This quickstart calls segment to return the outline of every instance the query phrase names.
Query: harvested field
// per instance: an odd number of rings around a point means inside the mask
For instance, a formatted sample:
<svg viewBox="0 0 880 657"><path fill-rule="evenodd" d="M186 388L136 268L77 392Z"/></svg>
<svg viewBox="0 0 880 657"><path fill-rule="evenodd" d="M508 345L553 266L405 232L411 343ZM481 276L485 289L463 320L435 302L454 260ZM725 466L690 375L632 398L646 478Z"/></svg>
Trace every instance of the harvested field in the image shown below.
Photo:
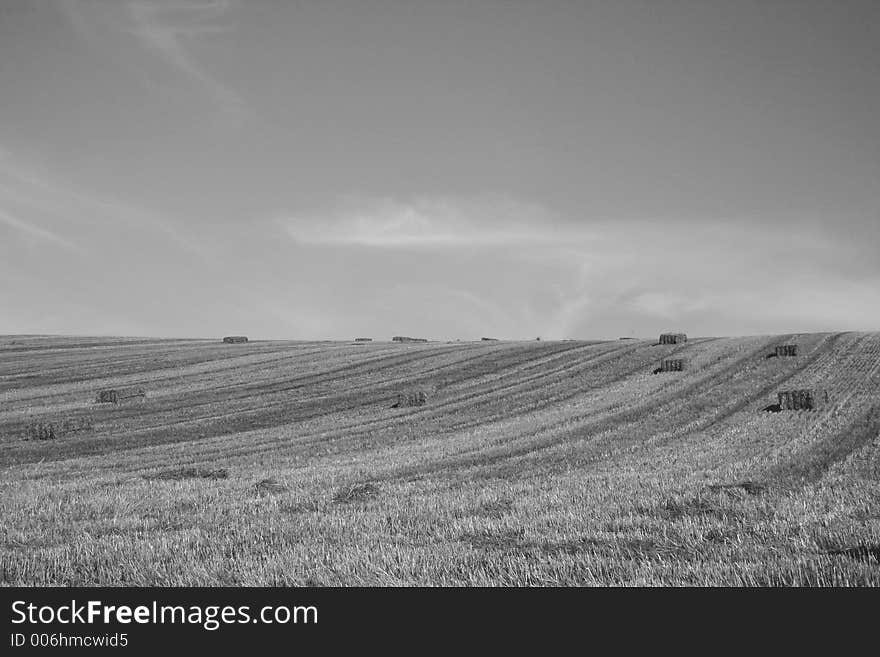
<svg viewBox="0 0 880 657"><path fill-rule="evenodd" d="M258 341L241 350L216 341L34 337L0 351L0 583L10 585L304 585L584 585L880 585L880 333L829 333L733 338L695 338L661 348L652 340L421 343L417 344ZM22 440L31 423L62 425L67 420L90 427L53 440ZM813 391L812 412L760 412L783 401L778 392ZM96 390L149 389L137 404L94 403ZM397 395L426 391L430 403L389 411ZM649 375L663 359L686 359L686 369L670 377ZM799 357L767 360L766 355L797 339Z"/></svg>

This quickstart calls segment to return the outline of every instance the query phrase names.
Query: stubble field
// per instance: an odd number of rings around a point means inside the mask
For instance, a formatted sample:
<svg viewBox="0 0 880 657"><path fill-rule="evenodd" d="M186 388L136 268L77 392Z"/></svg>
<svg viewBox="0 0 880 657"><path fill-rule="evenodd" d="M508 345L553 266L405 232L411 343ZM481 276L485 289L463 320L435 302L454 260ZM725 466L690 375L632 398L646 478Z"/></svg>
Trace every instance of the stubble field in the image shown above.
<svg viewBox="0 0 880 657"><path fill-rule="evenodd" d="M731 338L695 338L682 345L656 345L656 340L432 343L258 342L226 345L216 341L4 336L0 345L0 584L23 585L880 585L880 333L837 333ZM760 410L776 401L777 389L828 389L830 404L821 410L771 413ZM141 386L147 397L114 404L95 404L98 389ZM27 439L27 426L35 420L80 428L49 440ZM392 409L397 392L427 391L425 406ZM687 371L651 374L662 357L686 357ZM766 358L777 344L799 343L798 357Z"/></svg>

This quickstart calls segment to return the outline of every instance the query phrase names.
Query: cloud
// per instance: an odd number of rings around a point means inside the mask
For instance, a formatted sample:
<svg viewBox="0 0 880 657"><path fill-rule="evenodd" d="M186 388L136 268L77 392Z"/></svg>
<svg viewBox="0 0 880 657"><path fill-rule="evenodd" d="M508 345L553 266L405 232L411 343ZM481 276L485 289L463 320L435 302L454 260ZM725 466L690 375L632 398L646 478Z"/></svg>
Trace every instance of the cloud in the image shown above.
<svg viewBox="0 0 880 657"><path fill-rule="evenodd" d="M296 245L350 250L344 262L358 262L359 272L383 272L375 281L386 281L390 271L404 267L409 303L416 303L420 294L460 315L463 328L474 318L473 304L464 302L465 297L490 300L498 310L479 319L498 333L533 334L549 338L627 334L633 326L652 331L686 325L699 333L760 332L832 328L835 316L838 326L863 327L880 324L880 303L870 282L880 277L880 264L869 256L874 245L837 232L825 223L806 220L796 225L767 225L748 217L710 218L696 222L664 218L653 221L621 221L563 217L544 207L503 196L472 199L441 198L350 200L330 210L276 219ZM369 273L361 281L365 290L369 285ZM445 290L441 295L436 282L442 280Z"/></svg>
<svg viewBox="0 0 880 657"><path fill-rule="evenodd" d="M77 234L87 234L86 229L100 230L133 228L159 234L180 249L204 259L208 254L201 241L186 234L172 221L158 214L104 195L88 193L56 178L48 172L14 158L11 152L0 147L0 207L4 213L2 222L32 236L70 249L83 250L61 235L60 231L42 227L46 223L67 226L76 226Z"/></svg>
<svg viewBox="0 0 880 657"><path fill-rule="evenodd" d="M45 242L51 243L71 251L81 251L80 247L58 234L35 224L16 217L0 209L0 222L32 238Z"/></svg>
<svg viewBox="0 0 880 657"><path fill-rule="evenodd" d="M208 92L227 116L240 116L245 108L245 103L241 96L210 73L189 50L187 42L202 36L229 32L233 28L217 21L234 5L230 0L221 0L201 2L152 2L137 0L128 4L133 24L129 31L137 37L145 48L161 57L167 64Z"/></svg>
<svg viewBox="0 0 880 657"><path fill-rule="evenodd" d="M295 242L308 245L343 245L405 249L414 248L501 247L518 245L559 244L565 239L558 231L559 227L544 208L504 198L490 198L463 202L440 198L422 198L407 202L389 199L361 202L350 201L338 210L314 215L298 215L276 219Z"/></svg>
<svg viewBox="0 0 880 657"><path fill-rule="evenodd" d="M636 311L642 314L667 319L679 317L685 314L707 308L708 302L704 297L685 296L680 294L661 291L652 291L639 294L630 300L629 304Z"/></svg>
<svg viewBox="0 0 880 657"><path fill-rule="evenodd" d="M232 32L235 27L225 19L227 13L238 4L232 0L206 0L202 2L191 2L171 0L131 0L125 3L109 3L84 0L67 0L59 5L72 28L84 42L92 46L101 39L115 35L134 36L143 49L161 59L167 67L207 94L218 108L222 117L237 120L247 112L247 104L239 94L210 71L192 52L193 47L200 39ZM125 43L129 48L130 38Z"/></svg>

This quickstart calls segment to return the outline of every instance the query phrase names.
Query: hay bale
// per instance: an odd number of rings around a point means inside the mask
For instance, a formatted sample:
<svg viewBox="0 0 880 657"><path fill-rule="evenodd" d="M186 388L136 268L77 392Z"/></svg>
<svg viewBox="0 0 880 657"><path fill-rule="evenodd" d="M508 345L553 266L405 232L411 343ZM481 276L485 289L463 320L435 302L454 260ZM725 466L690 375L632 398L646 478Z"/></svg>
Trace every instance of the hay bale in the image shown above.
<svg viewBox="0 0 880 657"><path fill-rule="evenodd" d="M32 421L25 427L24 434L24 440L52 440L59 439L73 433L92 430L93 426L91 418L87 417L80 417L78 418L66 418L62 420L40 421Z"/></svg>
<svg viewBox="0 0 880 657"><path fill-rule="evenodd" d="M354 341L359 343L366 342L372 342L372 338L366 337L359 337L354 339Z"/></svg>
<svg viewBox="0 0 880 657"><path fill-rule="evenodd" d="M391 407L393 408L424 406L427 402L427 393L424 391L413 391L415 392L403 393L398 393L396 403Z"/></svg>
<svg viewBox="0 0 880 657"><path fill-rule="evenodd" d="M59 437L61 431L57 431L53 422L46 422L34 421L29 424L25 431L25 440L38 440L42 441L49 440L54 440Z"/></svg>
<svg viewBox="0 0 880 657"><path fill-rule="evenodd" d="M659 369L659 372L679 372L684 371L686 367L686 363L685 359L678 358L678 359L662 359Z"/></svg>
<svg viewBox="0 0 880 657"><path fill-rule="evenodd" d="M66 434L75 433L83 431L89 431L93 429L93 422L91 418L83 416L85 417L71 418L67 418L62 421L61 426L61 430L62 434Z"/></svg>
<svg viewBox="0 0 880 657"><path fill-rule="evenodd" d="M785 345L780 345L775 347L775 357L796 357L798 354L798 344L787 344Z"/></svg>
<svg viewBox="0 0 880 657"><path fill-rule="evenodd" d="M683 333L664 333L660 335L659 344L676 344L683 343L687 341L687 335Z"/></svg>
<svg viewBox="0 0 880 657"><path fill-rule="evenodd" d="M95 401L95 403L118 403L118 395L116 390L110 389L100 390L97 394Z"/></svg>
<svg viewBox="0 0 880 657"><path fill-rule="evenodd" d="M810 389L780 391L777 393L778 401L778 405L781 410L815 410L823 408L829 403L829 396L827 391Z"/></svg>
<svg viewBox="0 0 880 657"><path fill-rule="evenodd" d="M223 343L247 343L249 339L245 336L227 336L223 338Z"/></svg>
<svg viewBox="0 0 880 657"><path fill-rule="evenodd" d="M109 389L100 390L96 395L95 403L110 403L117 404L123 401L139 398L144 398L146 394L144 389L139 387L125 387L127 388Z"/></svg>
<svg viewBox="0 0 880 657"><path fill-rule="evenodd" d="M394 336L391 341L398 342L427 342L428 340L424 338L416 338L405 336Z"/></svg>

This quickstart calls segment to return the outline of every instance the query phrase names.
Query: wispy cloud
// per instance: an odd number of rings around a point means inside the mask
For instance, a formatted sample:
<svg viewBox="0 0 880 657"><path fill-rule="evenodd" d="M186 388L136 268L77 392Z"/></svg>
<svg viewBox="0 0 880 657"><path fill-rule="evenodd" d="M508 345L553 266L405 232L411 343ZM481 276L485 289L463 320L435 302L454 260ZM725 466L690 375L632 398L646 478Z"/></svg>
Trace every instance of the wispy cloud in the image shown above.
<svg viewBox="0 0 880 657"><path fill-rule="evenodd" d="M736 326L738 330L786 329L788 325L827 327L829 303L863 327L880 322L877 295L870 286L852 283L880 277L880 264L866 271L865 249L819 222L806 220L797 226L767 226L745 217L700 220L615 221L561 217L547 208L506 198L457 199L425 198L408 201L387 199L345 203L333 210L276 219L297 246L351 249L362 264L372 258L377 271L386 271L395 262L407 264L408 299L431 293L432 303L458 304L461 316L474 316L465 303L455 300L457 291L510 308L516 329L552 338L594 335L603 327L628 332L630 326L673 327L682 322L718 333L718 326ZM488 326L503 326L503 312L479 317ZM418 253L431 263L431 273L412 266ZM435 286L440 279L449 290L440 295ZM461 255L474 252L472 261Z"/></svg>
<svg viewBox="0 0 880 657"><path fill-rule="evenodd" d="M79 252L82 249L69 240L54 232L45 228L39 226L32 222L26 221L11 214L3 210L0 210L0 222L29 237L43 242L47 242L71 251Z"/></svg>
<svg viewBox="0 0 880 657"><path fill-rule="evenodd" d="M345 245L392 248L425 248L498 247L529 244L555 244L565 239L548 212L542 208L506 198L490 198L467 201L456 201L440 198L422 198L407 202L390 199L371 201L348 201L340 209L314 215L299 215L276 218L295 242L312 245Z"/></svg>
<svg viewBox="0 0 880 657"><path fill-rule="evenodd" d="M209 69L193 52L201 39L231 33L235 27L228 19L228 13L238 5L237 0L178 1L174 0L131 0L127 2L110 3L93 0L65 0L59 5L70 25L85 43L95 46L103 41L108 45L121 35L126 36L126 47L130 47L132 35L143 51L159 58L169 69L208 96L225 119L239 120L247 113L247 106L242 96Z"/></svg>
<svg viewBox="0 0 880 657"><path fill-rule="evenodd" d="M82 250L73 241L63 236L56 226L73 227L81 234L85 228L100 230L121 226L159 234L180 249L203 259L208 256L201 240L182 232L174 222L156 213L107 196L84 191L31 164L26 164L6 150L0 149L0 207L4 213L0 220L22 232L69 249ZM45 224L50 224L53 228L44 228Z"/></svg>
<svg viewBox="0 0 880 657"><path fill-rule="evenodd" d="M706 298L702 296L686 295L675 292L655 290L640 293L628 301L628 305L638 313L664 319L673 319L688 313L691 313L706 309L708 305Z"/></svg>
<svg viewBox="0 0 880 657"><path fill-rule="evenodd" d="M129 31L137 37L145 48L159 56L172 68L208 92L227 116L239 116L245 111L245 102L239 94L208 71L191 52L188 43L202 36L225 33L232 30L231 25L222 23L221 18L233 5L232 0L217 0L201 2L161 2L137 0L128 4L133 25Z"/></svg>

